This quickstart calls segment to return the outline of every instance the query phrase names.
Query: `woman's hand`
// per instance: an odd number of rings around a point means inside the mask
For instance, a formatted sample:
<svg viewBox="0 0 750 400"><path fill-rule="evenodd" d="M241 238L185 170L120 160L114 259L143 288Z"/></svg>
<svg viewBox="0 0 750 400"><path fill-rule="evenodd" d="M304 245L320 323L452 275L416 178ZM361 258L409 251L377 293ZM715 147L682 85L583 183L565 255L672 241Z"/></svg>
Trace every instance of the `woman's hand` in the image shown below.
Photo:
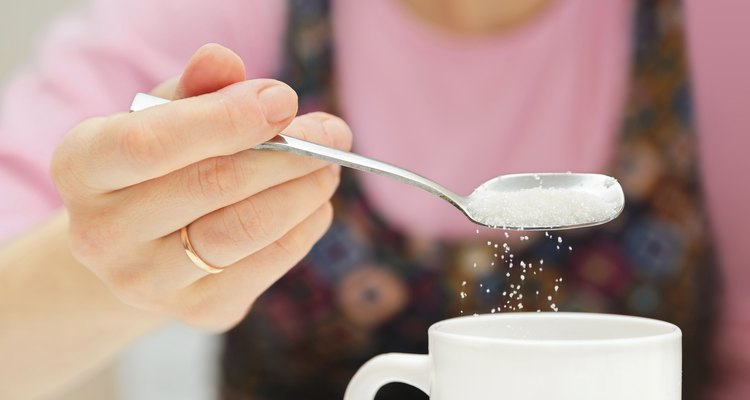
<svg viewBox="0 0 750 400"><path fill-rule="evenodd" d="M289 154L248 150L283 130L286 134L348 150L352 138L348 126L338 118L320 112L295 118L298 98L291 88L274 80L244 80L244 65L234 53L215 44L202 47L191 59L179 81L168 82L154 90L155 94L180 100L137 112L87 120L71 130L60 144L52 162L52 175L69 213L70 241L74 256L102 280L122 301L135 307L173 316L193 325L212 330L226 330L239 322L259 295L300 260L327 229L333 216L329 200L338 184L339 169L315 160ZM194 265L187 256L180 241L180 231L185 225L196 253L207 263L224 269L220 274L208 274Z"/></svg>

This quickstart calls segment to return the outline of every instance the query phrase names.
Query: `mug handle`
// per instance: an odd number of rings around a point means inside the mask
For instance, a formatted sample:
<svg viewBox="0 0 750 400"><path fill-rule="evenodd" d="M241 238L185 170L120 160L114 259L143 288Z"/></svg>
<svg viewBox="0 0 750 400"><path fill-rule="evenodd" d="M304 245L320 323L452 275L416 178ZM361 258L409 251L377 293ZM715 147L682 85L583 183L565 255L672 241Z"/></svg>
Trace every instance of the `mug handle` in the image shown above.
<svg viewBox="0 0 750 400"><path fill-rule="evenodd" d="M388 383L395 382L402 382L413 386L430 395L430 378L431 364L428 355L393 353L389 353L376 356L367 362L358 370L349 383L344 396L344 400L373 400L379 388Z"/></svg>

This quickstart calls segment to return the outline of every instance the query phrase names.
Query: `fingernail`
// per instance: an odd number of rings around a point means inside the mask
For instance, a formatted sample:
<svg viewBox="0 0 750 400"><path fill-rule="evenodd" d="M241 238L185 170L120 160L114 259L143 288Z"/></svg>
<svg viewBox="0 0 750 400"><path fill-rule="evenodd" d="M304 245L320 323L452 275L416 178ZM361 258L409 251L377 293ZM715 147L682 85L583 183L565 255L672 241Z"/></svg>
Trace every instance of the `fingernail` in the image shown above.
<svg viewBox="0 0 750 400"><path fill-rule="evenodd" d="M293 117L296 111L296 104L297 98L296 94L289 86L281 84L276 84L262 90L259 94L259 99L263 107L263 111L267 121L271 123L277 123Z"/></svg>

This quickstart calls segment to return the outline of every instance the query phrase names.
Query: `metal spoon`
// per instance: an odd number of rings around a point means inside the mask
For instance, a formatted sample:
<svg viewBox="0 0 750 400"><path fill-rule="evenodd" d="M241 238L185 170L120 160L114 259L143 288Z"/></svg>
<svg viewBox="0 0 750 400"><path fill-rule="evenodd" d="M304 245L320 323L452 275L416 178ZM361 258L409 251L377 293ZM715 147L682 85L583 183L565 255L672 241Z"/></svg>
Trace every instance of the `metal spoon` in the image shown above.
<svg viewBox="0 0 750 400"><path fill-rule="evenodd" d="M617 217L624 208L624 195L621 187L615 179L605 175L569 173L521 174L499 176L483 183L468 196L459 195L439 184L420 175L384 162L288 136L282 133L264 143L257 145L254 149L282 151L310 157L352 168L389 177L420 188L445 200L457 208L473 222L487 227L517 230L553 230L585 227L605 223ZM165 99L138 92L133 101L130 111L138 111L170 101ZM530 216L528 206L534 207L540 214ZM596 212L576 212L595 206ZM522 210L522 219L513 217ZM497 201L505 202L498 209Z"/></svg>

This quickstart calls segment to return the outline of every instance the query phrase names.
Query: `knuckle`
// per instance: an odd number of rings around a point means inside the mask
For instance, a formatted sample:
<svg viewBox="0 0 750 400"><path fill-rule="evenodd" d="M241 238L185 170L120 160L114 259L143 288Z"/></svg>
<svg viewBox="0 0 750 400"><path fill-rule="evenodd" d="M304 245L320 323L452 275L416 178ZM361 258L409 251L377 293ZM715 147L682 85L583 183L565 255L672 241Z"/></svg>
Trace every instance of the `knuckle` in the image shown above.
<svg viewBox="0 0 750 400"><path fill-rule="evenodd" d="M90 148L91 143L83 143L86 139L86 132L91 131L96 131L99 125L104 121L104 117L97 117L88 119L80 123L70 130L62 139L56 148L52 155L50 165L50 178L58 190L62 198L67 201L76 200L82 190L88 188L80 174L81 170L79 152L84 151Z"/></svg>
<svg viewBox="0 0 750 400"><path fill-rule="evenodd" d="M321 218L320 222L315 218L311 218L303 222L280 239L273 243L284 255L295 263L300 261L312 248L315 243L325 232L331 224L333 217L333 209L331 203L327 201L316 213L315 217Z"/></svg>
<svg viewBox="0 0 750 400"><path fill-rule="evenodd" d="M67 143L70 136L65 136L61 141L53 153L50 164L50 175L51 179L56 186L66 187L67 179L66 180L67 173L71 168L71 164L73 160L67 147Z"/></svg>
<svg viewBox="0 0 750 400"><path fill-rule="evenodd" d="M119 142L119 148L127 162L134 168L141 168L155 165L166 158L169 154L170 145L168 142L168 135L163 134L166 128L163 123L153 122L150 126L146 126L137 119L134 119L120 127Z"/></svg>
<svg viewBox="0 0 750 400"><path fill-rule="evenodd" d="M189 181L187 185L189 193L194 197L202 200L209 199L221 199L234 192L240 184L240 172L235 159L231 156L224 156L207 159L191 165L188 172Z"/></svg>
<svg viewBox="0 0 750 400"><path fill-rule="evenodd" d="M256 198L251 198L244 201L236 207L229 207L231 211L229 217L233 225L229 231L233 232L234 239L238 242L262 242L268 240L274 236L275 231L274 229L275 213L272 206L260 198L262 196L256 196Z"/></svg>
<svg viewBox="0 0 750 400"><path fill-rule="evenodd" d="M350 148L351 143L351 130L348 124L340 117L324 112L312 112L301 117L295 130L302 139L335 147L346 149Z"/></svg>
<svg viewBox="0 0 750 400"><path fill-rule="evenodd" d="M228 127L231 134L236 137L242 137L245 132L245 124L248 119L256 120L257 116L261 113L257 104L251 103L232 101L225 101L227 100L218 102L219 109Z"/></svg>
<svg viewBox="0 0 750 400"><path fill-rule="evenodd" d="M141 264L126 265L118 264L102 270L98 273L100 277L105 283L112 293L122 302L131 306L145 310L164 311L168 296L161 290L155 288L152 274L148 273L151 269L147 265Z"/></svg>
<svg viewBox="0 0 750 400"><path fill-rule="evenodd" d="M71 224L69 238L71 252L76 259L95 273L120 300L128 304L144 308L151 307L155 300L153 294L149 292L150 285L147 271L150 270L142 265L134 266L127 265L121 261L122 250L112 243L118 243L112 238L121 237L111 224L103 223L81 225Z"/></svg>
<svg viewBox="0 0 750 400"><path fill-rule="evenodd" d="M225 208L218 215L217 223L209 224L195 234L201 236L197 239L208 248L226 248L228 243L231 246L247 250L248 246L255 248L255 244L267 242L273 234L273 212L267 207L258 205L258 199L248 199Z"/></svg>
<svg viewBox="0 0 750 400"><path fill-rule="evenodd" d="M296 262L302 259L302 258L312 247L315 240L311 237L296 229L291 231L286 235L275 242L275 246L287 257Z"/></svg>
<svg viewBox="0 0 750 400"><path fill-rule="evenodd" d="M288 134L306 141L315 141L319 137L322 130L321 124L313 118L311 114L304 114L296 117L290 125L285 131Z"/></svg>
<svg viewBox="0 0 750 400"><path fill-rule="evenodd" d="M144 302L149 298L148 294L145 290L147 283L147 279L146 274L142 268L116 267L105 269L103 274L110 288L123 300L131 304Z"/></svg>
<svg viewBox="0 0 750 400"><path fill-rule="evenodd" d="M51 179L61 196L63 200L75 199L74 193L78 192L78 185L73 178L72 172L73 170L73 159L72 155L59 147L58 148L53 155L50 166L50 175Z"/></svg>
<svg viewBox="0 0 750 400"><path fill-rule="evenodd" d="M245 97L224 96L214 104L218 109L211 111L220 118L220 125L226 127L216 132L224 136L222 140L231 140L244 146L249 147L258 143L249 143L270 139L276 132L264 132L268 126L261 104L257 99L251 100Z"/></svg>
<svg viewBox="0 0 750 400"><path fill-rule="evenodd" d="M102 264L107 262L107 255L112 249L112 238L116 237L113 226L105 223L87 224L89 223L78 224L72 215L69 231L69 238L71 251L76 259L85 265L89 266Z"/></svg>
<svg viewBox="0 0 750 400"><path fill-rule="evenodd" d="M351 148L352 134L351 129L347 123L342 118L335 116L332 116L323 122L323 126L330 145L337 148L341 148L347 150Z"/></svg>

